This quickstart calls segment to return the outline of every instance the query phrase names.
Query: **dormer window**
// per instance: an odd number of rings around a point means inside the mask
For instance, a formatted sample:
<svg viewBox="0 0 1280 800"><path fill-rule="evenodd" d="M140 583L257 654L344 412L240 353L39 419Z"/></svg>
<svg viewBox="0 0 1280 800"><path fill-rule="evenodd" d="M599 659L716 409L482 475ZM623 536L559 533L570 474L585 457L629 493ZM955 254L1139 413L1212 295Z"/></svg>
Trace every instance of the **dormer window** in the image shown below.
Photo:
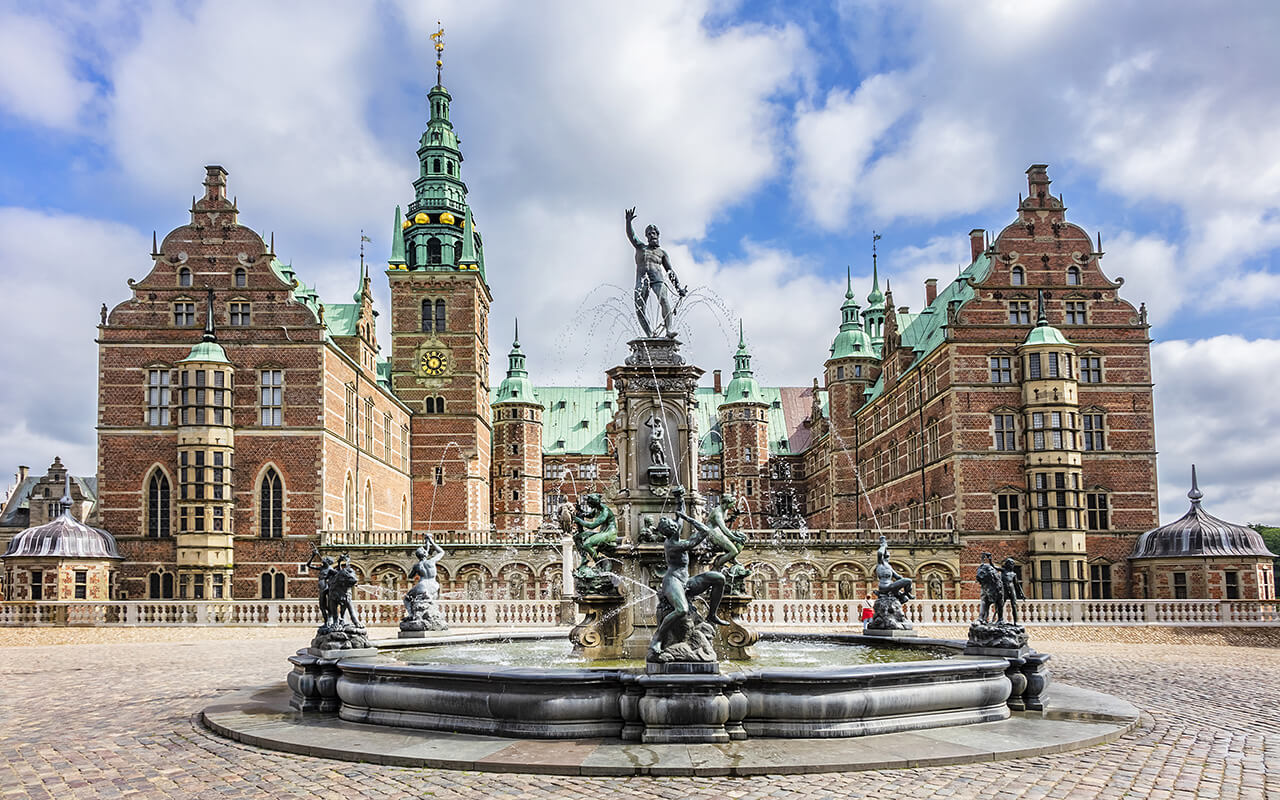
<svg viewBox="0 0 1280 800"><path fill-rule="evenodd" d="M245 288L247 285L247 274L245 268L236 268L234 275L234 284L236 288Z"/></svg>
<svg viewBox="0 0 1280 800"><path fill-rule="evenodd" d="M1018 266L1012 267L1011 276L1011 285L1016 286L1021 286L1025 285L1025 273L1022 267Z"/></svg>
<svg viewBox="0 0 1280 800"><path fill-rule="evenodd" d="M1075 266L1072 266L1067 269L1066 280L1067 285L1071 285L1076 286L1081 285L1081 273L1079 268Z"/></svg>
<svg viewBox="0 0 1280 800"><path fill-rule="evenodd" d="M193 284L193 279L191 270L185 267L178 270L178 285L181 287L191 287Z"/></svg>

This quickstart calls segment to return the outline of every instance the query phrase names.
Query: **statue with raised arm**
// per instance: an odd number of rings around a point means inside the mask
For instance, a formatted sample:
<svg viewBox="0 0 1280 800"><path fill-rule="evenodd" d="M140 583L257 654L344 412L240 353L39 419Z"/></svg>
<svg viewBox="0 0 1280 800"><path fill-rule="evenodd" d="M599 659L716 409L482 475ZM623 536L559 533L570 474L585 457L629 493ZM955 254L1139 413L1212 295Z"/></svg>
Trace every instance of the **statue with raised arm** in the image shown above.
<svg viewBox="0 0 1280 800"><path fill-rule="evenodd" d="M320 629L322 633L327 632L332 626L330 602L330 581L335 571L333 567L334 559L328 556L321 557L318 548L313 546L313 551L306 565L308 569L317 570L318 588L318 604L321 612L322 622Z"/></svg>
<svg viewBox="0 0 1280 800"><path fill-rule="evenodd" d="M659 246L659 229L651 224L645 228L646 242L642 242L636 237L633 226L636 211L634 207L625 211L627 234L635 250L636 280L634 297L637 317L645 336L651 338L655 334L644 311L650 291L656 296L662 315L663 331L668 338L675 338L674 321L674 305L665 279L669 277L673 289L681 298L687 294L687 290L681 287L665 250Z"/></svg>
<svg viewBox="0 0 1280 800"><path fill-rule="evenodd" d="M666 455L664 450L665 430L661 417L655 413L644 423L651 429L649 446L650 462L651 466L666 466Z"/></svg>
<svg viewBox="0 0 1280 800"><path fill-rule="evenodd" d="M737 497L731 492L726 492L716 504L712 505L708 514L709 540L721 553L713 560L711 570L723 571L731 563L736 566L736 558L740 554L747 539L746 535L734 531L729 527L740 513L737 504ZM745 580L746 574L741 577Z"/></svg>
<svg viewBox="0 0 1280 800"><path fill-rule="evenodd" d="M332 563L331 559L323 559L321 572L329 570L327 580L323 579L322 588L325 608L326 624L319 629L311 644L314 650L334 650L361 649L370 647L366 630L358 621L351 593L360 580L347 554L343 553L339 558L336 565L331 567L326 562ZM343 623L344 612L349 619L349 623Z"/></svg>
<svg viewBox="0 0 1280 800"><path fill-rule="evenodd" d="M417 581L404 596L405 614L399 626L403 635L429 630L446 630L448 626L435 603L439 596L440 590L438 579L437 563L445 553L428 532L423 545L415 549L416 564L410 569L409 578Z"/></svg>
<svg viewBox="0 0 1280 800"><path fill-rule="evenodd" d="M572 521L577 525L578 531L574 536L574 542L585 563L589 560L592 564L598 564L600 560L610 554L617 542L618 533L615 513L604 504L602 496L597 493L591 493L582 498L590 517L574 516ZM587 530L595 531L588 535ZM609 551L602 555L601 550Z"/></svg>
<svg viewBox="0 0 1280 800"><path fill-rule="evenodd" d="M1016 600L1022 597L1021 582L1016 573L1016 562L1007 558L999 568L995 565L992 554L983 552L980 557L980 562L975 576L981 592L978 619L970 625L966 654L973 648L1004 650L1019 650L1027 645L1028 638L1024 627L1017 622ZM1003 603L1010 599L1014 618L1013 622L1005 621Z"/></svg>
<svg viewBox="0 0 1280 800"><path fill-rule="evenodd" d="M680 526L675 520L665 517L659 519L657 528L664 536L664 554L666 562L658 608L659 622L651 641L647 661L715 661L716 655L711 640L714 631L691 608L691 598L710 591L706 621L719 625L731 624L717 616L726 578L721 572L711 570L689 577L689 553L708 537L710 528L677 508L675 514L694 528L694 534L687 539L680 539ZM683 493L678 487L674 493L678 506L683 503Z"/></svg>
<svg viewBox="0 0 1280 800"><path fill-rule="evenodd" d="M1002 563L1000 569L1005 599L1009 605L1011 619L1014 625L1020 624L1018 609L1018 602L1026 599L1015 560L1008 556Z"/></svg>

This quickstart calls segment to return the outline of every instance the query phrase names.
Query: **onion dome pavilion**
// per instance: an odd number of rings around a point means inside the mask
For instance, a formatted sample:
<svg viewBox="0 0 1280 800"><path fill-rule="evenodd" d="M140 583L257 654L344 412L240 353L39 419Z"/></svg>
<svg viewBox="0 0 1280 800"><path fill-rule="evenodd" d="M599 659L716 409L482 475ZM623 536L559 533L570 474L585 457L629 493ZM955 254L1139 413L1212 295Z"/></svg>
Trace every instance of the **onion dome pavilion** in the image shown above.
<svg viewBox="0 0 1280 800"><path fill-rule="evenodd" d="M1146 579L1144 596L1159 599L1183 599L1189 597L1201 597L1218 599L1275 599L1273 555L1258 532L1246 526L1228 522L1208 514L1201 506L1203 494L1199 489L1194 464L1192 468L1191 508L1179 519L1146 532L1140 536L1130 557L1135 574Z"/></svg>
<svg viewBox="0 0 1280 800"><path fill-rule="evenodd" d="M71 514L72 501L69 476L61 503L61 513L50 522L25 529L13 537L2 557L4 566L5 599L35 601L66 600L110 600L115 562L121 560L114 537L107 531L85 525Z"/></svg>

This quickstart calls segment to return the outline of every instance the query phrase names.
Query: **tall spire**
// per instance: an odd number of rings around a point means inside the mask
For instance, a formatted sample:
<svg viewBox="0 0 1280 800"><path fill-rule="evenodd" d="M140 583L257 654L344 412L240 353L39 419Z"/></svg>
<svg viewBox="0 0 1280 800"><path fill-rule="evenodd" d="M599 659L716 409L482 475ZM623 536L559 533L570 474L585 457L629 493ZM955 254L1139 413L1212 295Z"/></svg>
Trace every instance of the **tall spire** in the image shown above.
<svg viewBox="0 0 1280 800"><path fill-rule="evenodd" d="M1043 290L1039 290L1037 304L1037 320L1036 327L1047 327L1048 323L1045 304L1045 296Z"/></svg>
<svg viewBox="0 0 1280 800"><path fill-rule="evenodd" d="M440 20L437 21L438 31L429 36L433 41L434 48L436 55L437 80L435 85L442 86L442 74L444 42L444 30Z"/></svg>
<svg viewBox="0 0 1280 800"><path fill-rule="evenodd" d="M402 233L402 218L400 206L397 204L393 221L392 244L392 250L388 265L392 269L405 269L405 252L404 239Z"/></svg>
<svg viewBox="0 0 1280 800"><path fill-rule="evenodd" d="M525 356L520 347L517 318L515 325L515 333L512 346L508 356L509 364L505 379L500 383L494 404L509 402L537 403L534 386L528 377L525 361Z"/></svg>

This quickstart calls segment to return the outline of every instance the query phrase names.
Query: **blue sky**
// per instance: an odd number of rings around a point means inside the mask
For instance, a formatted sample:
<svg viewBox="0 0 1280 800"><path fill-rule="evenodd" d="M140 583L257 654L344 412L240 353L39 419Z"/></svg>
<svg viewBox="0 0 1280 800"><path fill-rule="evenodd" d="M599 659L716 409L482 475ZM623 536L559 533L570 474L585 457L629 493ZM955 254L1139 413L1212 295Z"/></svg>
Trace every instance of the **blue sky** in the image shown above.
<svg viewBox="0 0 1280 800"><path fill-rule="evenodd" d="M0 465L42 467L58 454L78 473L93 472L97 307L120 302L149 265L150 232L180 225L208 162L226 166L246 224L269 235L303 280L339 301L355 287L360 229L371 235L373 260L386 259L392 208L409 200L432 70L427 35L441 18L447 30L446 76L495 298L490 346L500 370L517 314L532 376L541 383L596 383L622 353L630 263L620 212L638 205L640 224L658 223L683 282L706 289L685 316L690 353L706 368L729 368L738 318L743 319L760 379L771 384L807 384L818 373L837 325L846 267L862 296L869 288L871 230L880 231L880 266L899 303L920 307L925 277L947 278L968 257L967 231L1008 225L1029 163L1045 162L1073 220L1103 236L1105 271L1127 279L1121 296L1147 304L1153 324L1161 505L1165 519L1183 512L1190 462L1198 463L1208 509L1231 520L1280 522L1280 147L1280 10L1272 3L1164 3L1034 2L781 4L708 0L603 5L561 2L379 3L130 2L19 3L0 6L0 264L12 299L0 323L0 366L10 378L0 390ZM386 281L374 281L385 309Z"/></svg>

